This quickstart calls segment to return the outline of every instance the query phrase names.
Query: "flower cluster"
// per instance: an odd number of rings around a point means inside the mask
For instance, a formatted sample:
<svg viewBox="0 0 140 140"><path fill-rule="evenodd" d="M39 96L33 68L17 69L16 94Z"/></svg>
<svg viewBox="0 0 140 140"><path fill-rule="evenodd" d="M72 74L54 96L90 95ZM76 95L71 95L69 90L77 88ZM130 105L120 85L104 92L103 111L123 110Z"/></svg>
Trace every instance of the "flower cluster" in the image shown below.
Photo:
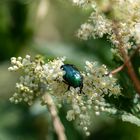
<svg viewBox="0 0 140 140"><path fill-rule="evenodd" d="M84 91L89 93L87 94L91 96L93 95L93 93L104 96L105 95L109 95L110 97L113 93L113 95L118 95L119 92L120 94L120 86L116 84L116 79L110 74L109 73L107 67L105 65L99 66L97 62L92 62L86 61L86 72L84 77L85 81L85 86L83 87L85 87ZM92 86L92 91L91 89Z"/></svg>
<svg viewBox="0 0 140 140"><path fill-rule="evenodd" d="M104 97L106 95L110 96L115 94L115 96L120 94L120 87L116 83L116 79L107 73L109 73L105 65L99 66L96 62L92 62L86 61L85 72L81 72L83 79L83 86L82 93L78 92L80 91L79 87L77 88L70 87L70 90L68 90L68 85L64 83L63 74L64 76L64 71L60 68L64 63L65 58L58 58L53 60L46 63L42 58L37 56L33 61L29 55L24 58L19 57L17 58L11 58L11 62L12 66L9 67L9 71L16 71L21 70L23 75L19 77L19 81L16 85L16 92L10 99L10 101L17 103L21 102L25 102L30 105L31 105L35 102L37 98L41 99L41 103L44 102L42 97L45 93L49 94L55 98L57 104L68 104L69 106L67 114L67 118L69 121L73 120L77 120L77 121L83 129L88 136L89 134L88 126L91 124L91 118L89 113L94 112L96 116L101 114L99 113L106 110L106 105Z"/></svg>
<svg viewBox="0 0 140 140"><path fill-rule="evenodd" d="M78 30L77 35L80 39L86 40L91 37L95 38L99 37L103 37L104 34L108 35L108 39L117 47L120 40L118 38L118 34L121 38L121 42L125 45L123 46L126 50L137 47L134 45L140 43L140 34L139 36L140 30L140 7L139 9L140 1L138 0L118 0L114 1L104 0L100 0L100 2L97 0L73 0L73 3L77 5L85 8L90 6L92 10L92 11L91 15L86 23L82 24L80 29ZM118 32L117 36L115 31L114 31L114 28L117 28Z"/></svg>
<svg viewBox="0 0 140 140"><path fill-rule="evenodd" d="M46 82L45 76L43 72L43 66L42 68L43 62L39 57L36 57L34 61L32 61L29 55L25 55L27 56L24 58L19 57L17 58L13 57L11 58L11 62L12 66L7 69L10 71L15 71L15 72L20 70L24 73L23 74L19 79L19 83L16 83L16 91L14 95L10 99L11 103L12 102L18 103L23 101L29 103L27 104L32 105L33 101L34 101L35 97L39 96L41 93L41 89L42 89L41 85Z"/></svg>
<svg viewBox="0 0 140 140"><path fill-rule="evenodd" d="M88 22L89 23L86 23L82 24L80 28L77 33L77 36L82 39L85 40L89 39L91 37L95 38L100 37L100 38L103 37L104 34L111 34L111 27L110 29L111 24L109 20L106 19L104 15L100 15L96 13L92 13Z"/></svg>
<svg viewBox="0 0 140 140"><path fill-rule="evenodd" d="M38 56L33 60L32 61L29 55L25 55L27 56L24 58L19 57L17 58L13 57L11 58L11 62L12 66L7 69L10 71L16 71L21 70L23 74L19 79L19 83L16 83L16 93L9 99L13 102L18 103L23 101L29 103L27 104L32 105L35 99L46 91L46 90L51 92L51 85L56 85L60 80L62 84L62 77L63 73L60 69L60 67L63 63L64 58L60 59L56 59L55 61L50 61L49 63L45 64L44 60L39 56ZM55 88L55 86L52 87ZM62 88L57 88L60 89ZM54 82L56 83L53 83Z"/></svg>
<svg viewBox="0 0 140 140"><path fill-rule="evenodd" d="M78 6L84 7L84 8L88 6L89 7L96 7L96 3L92 0L73 0L73 3Z"/></svg>

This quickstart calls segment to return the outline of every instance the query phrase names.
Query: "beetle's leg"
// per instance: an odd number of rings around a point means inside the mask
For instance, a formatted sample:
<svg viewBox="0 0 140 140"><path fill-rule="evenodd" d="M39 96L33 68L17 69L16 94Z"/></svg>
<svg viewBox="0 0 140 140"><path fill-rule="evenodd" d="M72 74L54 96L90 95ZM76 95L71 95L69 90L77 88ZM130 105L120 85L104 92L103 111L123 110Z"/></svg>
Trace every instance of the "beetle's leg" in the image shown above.
<svg viewBox="0 0 140 140"><path fill-rule="evenodd" d="M68 85L68 87L67 91L70 90L70 85Z"/></svg>
<svg viewBox="0 0 140 140"><path fill-rule="evenodd" d="M64 80L63 81L64 83L68 85L68 82Z"/></svg>
<svg viewBox="0 0 140 140"><path fill-rule="evenodd" d="M80 94L81 94L83 86L81 87L80 88Z"/></svg>
<svg viewBox="0 0 140 140"><path fill-rule="evenodd" d="M70 90L70 86L68 86L67 90L63 93L65 93Z"/></svg>
<svg viewBox="0 0 140 140"><path fill-rule="evenodd" d="M83 84L81 84L80 89L80 95L81 93L86 94L82 91L83 87Z"/></svg>
<svg viewBox="0 0 140 140"><path fill-rule="evenodd" d="M67 91L66 92L69 90L70 90L70 84L69 86L67 82L68 81L65 81L63 80L64 83L68 85L68 87Z"/></svg>

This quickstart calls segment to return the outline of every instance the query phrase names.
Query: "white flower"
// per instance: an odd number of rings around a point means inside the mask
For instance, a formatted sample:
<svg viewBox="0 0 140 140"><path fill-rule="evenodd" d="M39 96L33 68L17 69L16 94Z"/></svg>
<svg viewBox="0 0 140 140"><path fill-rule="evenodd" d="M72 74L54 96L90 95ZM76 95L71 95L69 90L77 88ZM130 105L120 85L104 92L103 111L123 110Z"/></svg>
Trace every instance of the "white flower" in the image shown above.
<svg viewBox="0 0 140 140"><path fill-rule="evenodd" d="M80 29L77 34L78 37L84 40L87 40L90 36L91 38L91 35L93 31L93 26L91 24L87 23L83 24L82 24Z"/></svg>
<svg viewBox="0 0 140 140"><path fill-rule="evenodd" d="M140 23L138 23L136 24L135 25L136 38L138 41L136 41L140 43Z"/></svg>
<svg viewBox="0 0 140 140"><path fill-rule="evenodd" d="M67 112L67 116L66 118L70 121L75 120L79 123L81 128L84 128L85 133L89 134L89 126L91 123L91 112L94 112L95 115L100 115L101 111L106 111L106 103L103 97L105 94L109 96L112 95L119 95L120 91L120 87L116 84L116 80L112 77L105 75L108 71L105 65L99 66L96 62L92 62L86 61L86 71L82 73L83 77L83 90L82 88L83 93L80 93L79 87L76 88L70 87L70 90L67 90L69 85L65 83L63 78L64 72L61 68L62 65L64 65L64 58L58 58L47 62L49 63L45 63L43 59L37 58L31 61L30 55L24 58L11 58L12 66L8 69L15 71L21 68L23 75L19 77L19 81L16 85L16 91L14 95L10 99L11 102L17 103L24 102L31 106L35 102L36 98L41 98L44 93L47 92L55 98L55 103L60 105L64 103L69 105L69 109ZM20 61L22 67L16 63Z"/></svg>
<svg viewBox="0 0 140 140"><path fill-rule="evenodd" d="M73 3L79 5L81 5L85 3L87 1L85 0L73 0Z"/></svg>
<svg viewBox="0 0 140 140"><path fill-rule="evenodd" d="M67 117L66 115L67 120L71 121L75 119L75 114L73 110L69 110L67 113Z"/></svg>

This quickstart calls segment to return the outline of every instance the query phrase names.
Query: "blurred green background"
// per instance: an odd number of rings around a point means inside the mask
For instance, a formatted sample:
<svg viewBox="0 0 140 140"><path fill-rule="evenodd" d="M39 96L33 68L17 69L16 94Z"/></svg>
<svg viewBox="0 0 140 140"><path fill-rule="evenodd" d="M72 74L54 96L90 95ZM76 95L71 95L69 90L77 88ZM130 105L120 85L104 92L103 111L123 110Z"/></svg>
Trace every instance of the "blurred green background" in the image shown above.
<svg viewBox="0 0 140 140"><path fill-rule="evenodd" d="M68 62L76 65L79 69L84 70L84 66L85 60L97 61L102 64L103 63L107 65L110 69L114 67L114 63L112 61L112 57L110 49L111 45L107 42L105 38L95 40L91 39L87 41L82 41L76 38L75 33L82 23L84 23L90 14L90 10L83 10L75 6L68 0L0 0L0 80L1 78L0 85L0 140L53 140L57 139L56 135L53 129L51 120L46 109L40 106L37 101L32 107L22 104L14 105L9 102L9 97L11 97L14 92L15 83L18 79L18 74L8 72L7 69L10 65L10 57L15 56L25 56L25 54L29 54L34 57L36 54L40 54L44 55L48 58L54 58L60 56L66 56ZM119 120L111 119L107 116L95 117L93 119L93 126L91 126L91 134L89 137L85 137L83 133L78 129L73 122L68 122L63 114L66 114L66 110L65 105L59 113L61 119L65 127L68 140L140 140L140 128L134 125L128 123L124 123Z"/></svg>

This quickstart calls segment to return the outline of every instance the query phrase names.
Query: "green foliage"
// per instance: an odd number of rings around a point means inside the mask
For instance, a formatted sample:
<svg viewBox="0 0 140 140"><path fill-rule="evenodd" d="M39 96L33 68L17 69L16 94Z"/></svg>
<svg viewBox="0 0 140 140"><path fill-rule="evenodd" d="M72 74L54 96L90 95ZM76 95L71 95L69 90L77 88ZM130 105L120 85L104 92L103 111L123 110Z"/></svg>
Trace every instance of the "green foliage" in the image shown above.
<svg viewBox="0 0 140 140"><path fill-rule="evenodd" d="M6 60L15 55L22 49L27 41L31 38L32 34L31 29L27 26L28 14L28 5L24 4L22 1L16 0L18 1L11 1L1 2L0 7L0 16L1 20L0 25L0 44L1 48L0 55L0 61Z"/></svg>
<svg viewBox="0 0 140 140"><path fill-rule="evenodd" d="M122 56L120 55L115 43L109 40L113 38L108 38L108 32L110 35L110 29L108 30L110 23L106 18L106 17L110 20L115 18L115 20L126 22L129 26L121 25L118 31L129 31L124 35L122 33L123 40L130 42L125 46L129 56L133 55L131 58L133 66L138 78L140 79L140 55L137 51L133 56L139 37L137 34L130 34L130 29L135 29L139 33L139 15L134 18L133 27L130 23L133 18L129 18L136 12L133 11L133 3L128 5L128 1L119 1L122 2L127 2L126 6L122 8L122 4L116 11L117 4L113 5L115 1L112 1L113 10L106 7L110 1L100 0L102 1L95 0L100 7L100 12L103 10L105 14L101 15L101 22L106 21L107 25L103 24L106 29L99 28L96 23L100 20L91 20L95 16L90 16L90 20L87 21L88 17L93 10L94 6L91 8L90 4L83 5L79 5L86 9L82 9L73 5L70 1L54 0L46 1L46 13L43 18L38 16L40 4L42 0L38 1L26 0L14 0L10 1L6 0L0 3L0 15L1 19L0 26L0 44L1 48L0 55L0 61L6 60L12 56L22 56L27 53L33 56L39 53L46 57L45 63L49 63L50 60L54 60L54 58L64 56L68 57L65 63L70 63L76 65L81 70L82 74L86 71L84 65L84 60L93 61L98 61L99 65L105 64L108 68L108 73L109 72L120 66L124 63ZM85 111L85 107L87 107L90 102L86 103L87 99L79 97L76 90L72 89L64 94L60 94L58 86L59 84L61 90L66 91L68 87L61 80L54 83L50 86L54 86L58 87L54 89L53 98L59 112L59 116L66 130L66 133L68 140L79 140L77 139L86 140L94 139L115 140L139 140L140 138L139 131L140 133L140 99L130 78L127 73L127 68L125 68L112 77L118 80L117 81L121 88L121 95L117 96L109 96L107 95L103 96L105 105L103 108L97 107L94 101L92 107L95 108L89 111ZM37 94L38 88L34 93L37 95L32 95L32 90L29 94L33 97L34 104L30 107L20 103L17 105L11 104L8 99L16 89L13 88L18 78L26 73L22 72L10 74L7 70L7 64L3 66L1 63L0 68L0 75L1 79L0 86L1 89L0 94L0 116L1 120L0 131L0 139L5 140L25 139L30 140L46 140L46 138L50 140L57 139L57 136L53 128L51 118L48 110L40 105L39 99L42 95ZM73 119L72 112L66 113L69 111L78 111L77 106L82 112L82 114L91 116L91 124L88 126L91 136L87 137L83 134L83 130L79 129L79 121L75 120L70 122L66 119ZM91 37L97 37L98 33L101 38L91 38L87 37L88 33L86 31L84 35L88 40L84 41L77 39L75 33L81 30L77 30L80 26L85 21L94 25L85 24L86 26L81 26L83 30L87 27L93 31L96 35ZM32 82L37 85L40 81L38 74L33 72L34 79ZM88 94L86 87L89 87L93 91L99 87L92 87L88 86L88 82L84 82L84 92ZM36 68L37 62L36 60L36 64L28 66L28 67L31 72ZM93 78L97 78L94 72L92 81L97 84L96 80ZM85 104L79 107L78 102L76 105L76 100ZM32 87L25 85L34 91L36 87ZM22 96L23 91L21 91L18 97ZM90 80L85 75L85 79L90 82ZM33 31L34 33L34 40L32 43ZM68 104L67 101L74 101ZM125 10L125 12L120 12L120 10ZM54 93L59 93L56 97ZM24 102L28 102L27 97ZM129 15L126 12L131 11ZM129 46L132 42L132 48ZM100 88L102 82L100 82L99 86ZM134 10L138 10L136 6ZM94 29L98 29L95 33ZM65 97L63 99L57 97ZM42 10L45 7L41 7ZM17 90L20 87L16 87ZM102 32L105 33L103 36ZM138 1L133 1L137 3Z"/></svg>

